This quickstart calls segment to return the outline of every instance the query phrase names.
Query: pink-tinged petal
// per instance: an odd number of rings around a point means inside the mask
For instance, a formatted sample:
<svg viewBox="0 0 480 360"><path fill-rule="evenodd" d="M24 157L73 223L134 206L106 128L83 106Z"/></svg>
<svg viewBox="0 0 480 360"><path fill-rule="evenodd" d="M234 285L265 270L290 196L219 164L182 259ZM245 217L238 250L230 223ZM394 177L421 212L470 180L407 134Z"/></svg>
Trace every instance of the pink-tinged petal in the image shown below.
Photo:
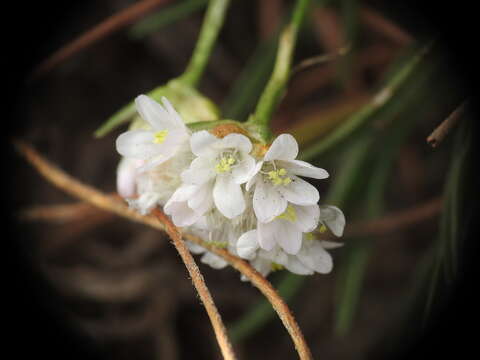
<svg viewBox="0 0 480 360"><path fill-rule="evenodd" d="M256 183L253 199L253 206L255 214L257 218L260 222L266 223L272 220L277 216L281 214L286 210L288 203L286 199L272 186L263 182L260 178Z"/></svg>
<svg viewBox="0 0 480 360"><path fill-rule="evenodd" d="M193 160L188 169L182 172L181 176L184 183L196 185L200 185L212 179L216 176L215 169L215 164L212 158L204 157L198 157Z"/></svg>
<svg viewBox="0 0 480 360"><path fill-rule="evenodd" d="M316 204L309 206L303 206L293 205L296 215L296 220L295 224L299 230L305 233L310 232L316 229L318 225L320 216L320 207Z"/></svg>
<svg viewBox="0 0 480 360"><path fill-rule="evenodd" d="M342 211L336 206L325 205L320 207L321 214L320 217L320 221L326 225L332 232L335 236L340 237L343 235L344 228L346 223L345 217Z"/></svg>
<svg viewBox="0 0 480 360"><path fill-rule="evenodd" d="M293 160L297 157L299 149L297 143L295 139L292 135L288 134L281 134L274 140L264 157L264 161L281 160Z"/></svg>
<svg viewBox="0 0 480 360"><path fill-rule="evenodd" d="M312 205L316 204L319 200L319 193L317 189L312 185L299 177L293 176L290 184L283 186L277 186L278 190L285 198L285 199L294 204L303 206Z"/></svg>
<svg viewBox="0 0 480 360"><path fill-rule="evenodd" d="M213 196L215 205L220 212L227 218L232 219L244 212L246 206L244 196L240 185L236 184L230 175L220 175L217 176L213 190Z"/></svg>
<svg viewBox="0 0 480 360"><path fill-rule="evenodd" d="M122 158L118 166L117 171L117 177L116 181L117 187L117 193L124 198L128 198L136 196L136 177L137 175L136 170L136 166L135 162L127 158Z"/></svg>
<svg viewBox="0 0 480 360"><path fill-rule="evenodd" d="M170 130L179 129L179 125L176 119L164 109L161 105L151 98L145 95L139 95L135 100L136 109L142 118L150 124L154 131L159 130ZM185 130L182 123L180 129Z"/></svg>
<svg viewBox="0 0 480 360"><path fill-rule="evenodd" d="M192 152L197 156L214 156L217 152L212 149L212 145L218 142L219 139L205 130L202 130L197 132L193 133L190 139L190 143Z"/></svg>
<svg viewBox="0 0 480 360"><path fill-rule="evenodd" d="M242 257L242 258L251 260L255 258L256 252L259 247L258 239L257 234L257 230L255 229L249 231L242 234L238 240L236 245L236 249L238 256Z"/></svg>
<svg viewBox="0 0 480 360"><path fill-rule="evenodd" d="M306 240L312 242L307 245L303 247L297 255L298 258L303 264L319 273L325 274L331 272L333 267L333 263L331 255L323 248L319 241L315 240Z"/></svg>
<svg viewBox="0 0 480 360"><path fill-rule="evenodd" d="M278 167L282 167L286 169L290 173L300 176L318 179L324 179L329 177L328 173L325 169L314 166L307 162L299 160L292 160L288 161L279 161L277 164Z"/></svg>
<svg viewBox="0 0 480 360"><path fill-rule="evenodd" d="M231 133L224 137L219 142L214 145L216 149L226 149L230 148L237 149L241 152L246 154L250 153L252 148L252 144L250 140L245 136L241 134Z"/></svg>
<svg viewBox="0 0 480 360"><path fill-rule="evenodd" d="M246 155L240 161L232 170L232 176L236 184L242 184L247 182L254 176L255 172L255 161L253 157Z"/></svg>

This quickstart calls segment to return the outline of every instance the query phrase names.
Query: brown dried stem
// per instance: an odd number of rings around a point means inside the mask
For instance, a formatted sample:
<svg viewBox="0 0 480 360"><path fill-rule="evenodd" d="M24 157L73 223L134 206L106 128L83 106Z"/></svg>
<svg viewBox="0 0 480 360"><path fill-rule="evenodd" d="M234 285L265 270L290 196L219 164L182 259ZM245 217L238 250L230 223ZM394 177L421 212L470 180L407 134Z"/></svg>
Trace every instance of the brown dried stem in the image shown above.
<svg viewBox="0 0 480 360"><path fill-rule="evenodd" d="M168 2L170 0L142 0L111 16L96 26L82 34L71 42L62 47L56 51L35 68L32 76L38 76L48 72L58 65L77 53L89 46L122 28L132 23L143 16L147 14L158 6Z"/></svg>
<svg viewBox="0 0 480 360"><path fill-rule="evenodd" d="M173 241L184 246L180 233L162 212L156 211L151 216L143 216L131 209L124 203L113 198L91 187L80 182L64 172L37 153L32 147L21 141L16 141L15 145L21 155L49 181L58 187L70 194L102 209L109 211L133 221L141 223L166 232L171 236ZM312 359L311 353L300 329L289 308L270 283L248 263L224 250L213 246L195 236L188 234L182 234L186 239L200 245L226 260L232 266L248 278L268 299L279 316L292 338L301 360L308 360Z"/></svg>
<svg viewBox="0 0 480 360"><path fill-rule="evenodd" d="M450 131L460 119L464 113L467 105L467 101L464 101L455 111L450 114L448 118L443 121L427 138L426 140L433 148L439 145Z"/></svg>

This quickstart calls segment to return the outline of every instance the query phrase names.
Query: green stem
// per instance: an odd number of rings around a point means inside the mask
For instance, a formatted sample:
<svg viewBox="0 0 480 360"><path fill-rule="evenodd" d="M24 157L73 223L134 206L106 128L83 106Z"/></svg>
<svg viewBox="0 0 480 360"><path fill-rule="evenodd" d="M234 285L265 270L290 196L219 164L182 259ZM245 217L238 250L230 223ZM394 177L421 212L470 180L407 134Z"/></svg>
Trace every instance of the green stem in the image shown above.
<svg viewBox="0 0 480 360"><path fill-rule="evenodd" d="M287 85L290 73L293 54L299 30L305 16L310 0L297 0L293 13L291 21L283 31L280 37L275 64L272 74L268 83L258 102L254 115L250 118L249 123L253 125L257 126L259 132L264 141L269 141L271 137L271 133L269 125L272 115L284 93Z"/></svg>
<svg viewBox="0 0 480 360"><path fill-rule="evenodd" d="M203 23L199 38L196 44L193 54L185 72L179 78L179 80L190 86L195 87L197 86L208 62L221 27L223 25L226 13L230 0L210 0L204 22Z"/></svg>

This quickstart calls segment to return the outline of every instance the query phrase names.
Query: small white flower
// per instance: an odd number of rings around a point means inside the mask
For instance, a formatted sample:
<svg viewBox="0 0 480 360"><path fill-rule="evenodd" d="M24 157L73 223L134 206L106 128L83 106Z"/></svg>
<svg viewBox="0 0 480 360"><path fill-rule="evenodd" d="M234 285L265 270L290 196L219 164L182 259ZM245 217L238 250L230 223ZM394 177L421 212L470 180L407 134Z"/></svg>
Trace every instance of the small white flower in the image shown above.
<svg viewBox="0 0 480 360"><path fill-rule="evenodd" d="M246 207L244 196L241 185L249 180L255 168L255 160L249 154L252 148L250 140L244 135L233 133L220 139L205 131L200 131L193 134L190 140L192 152L197 156L192 162L189 168L182 173L183 184L199 187L203 186L203 190L212 193L215 206L225 217L232 219L243 213ZM193 204L189 203L189 207L198 212Z"/></svg>
<svg viewBox="0 0 480 360"><path fill-rule="evenodd" d="M188 140L189 132L179 115L166 98L162 98L163 106L147 96L141 94L135 100L137 110L142 118L150 125L151 129L140 129L128 131L120 135L116 141L116 147L118 152L125 157L145 161L145 163L138 171L145 171L154 167L166 161L174 156L184 142Z"/></svg>
<svg viewBox="0 0 480 360"><path fill-rule="evenodd" d="M281 247L286 253L294 255L300 250L302 242L302 234L313 231L317 226L320 215L319 205L314 205L308 206L288 205L284 213L278 216L273 220L267 223L257 222L257 229L251 230L243 234L239 239L237 245L237 251L242 257L249 258L249 254L253 251L250 244L258 244L259 247L267 251L271 250L277 245Z"/></svg>
<svg viewBox="0 0 480 360"><path fill-rule="evenodd" d="M263 161L258 162L255 168L255 176L247 182L246 189L248 190L255 184L255 189L253 199L253 207L256 215L260 222L267 223L285 211L289 202L293 204L304 206L317 204L319 198L319 194L317 188L297 176L308 177L318 179L323 179L329 176L326 170L314 166L306 162L299 160L295 160L298 154L298 144L292 135L286 134L282 134L276 138L265 155Z"/></svg>

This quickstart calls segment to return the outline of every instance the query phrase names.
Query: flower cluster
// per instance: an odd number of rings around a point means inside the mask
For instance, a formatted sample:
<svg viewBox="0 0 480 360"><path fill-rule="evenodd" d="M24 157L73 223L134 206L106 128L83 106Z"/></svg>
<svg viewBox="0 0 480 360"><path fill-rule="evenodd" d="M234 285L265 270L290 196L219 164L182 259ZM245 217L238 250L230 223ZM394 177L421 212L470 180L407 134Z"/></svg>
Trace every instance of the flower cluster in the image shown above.
<svg viewBox="0 0 480 360"><path fill-rule="evenodd" d="M130 206L145 214L157 206L163 206L164 212L171 217L175 225L182 227L216 246L227 248L230 252L250 261L252 265L265 276L273 270L284 268L298 274L329 273L332 268L332 258L326 250L340 246L340 244L316 239L314 235L329 229L335 236L342 236L345 220L341 210L333 206L318 206L319 194L317 189L302 178L324 179L329 176L327 171L297 159L298 145L293 136L286 134L279 135L269 147L252 141L240 128L220 135L203 130L191 133L175 110L166 98L162 98L163 106L143 94L136 99L137 110L145 122L143 126L123 133L116 140L116 149L123 157L118 167L117 182L118 193L129 202ZM217 269L227 265L224 260L196 245L189 244L191 252L203 253L202 261Z"/></svg>

